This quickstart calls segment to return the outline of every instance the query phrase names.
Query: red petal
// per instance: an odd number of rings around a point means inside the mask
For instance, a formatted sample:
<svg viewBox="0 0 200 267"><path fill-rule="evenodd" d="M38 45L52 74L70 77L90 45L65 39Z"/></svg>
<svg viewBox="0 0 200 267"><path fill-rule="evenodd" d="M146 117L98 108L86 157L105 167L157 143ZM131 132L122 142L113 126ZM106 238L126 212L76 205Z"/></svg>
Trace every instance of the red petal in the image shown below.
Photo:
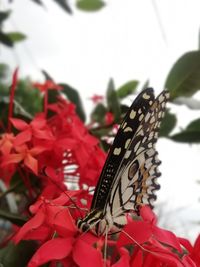
<svg viewBox="0 0 200 267"><path fill-rule="evenodd" d="M14 118L10 118L11 123L12 123L15 128L22 131L23 130L27 129L28 125L26 122L20 119Z"/></svg>
<svg viewBox="0 0 200 267"><path fill-rule="evenodd" d="M33 154L31 155L35 156L42 153L43 152L47 150L48 149L42 146L37 146L29 150L30 154Z"/></svg>
<svg viewBox="0 0 200 267"><path fill-rule="evenodd" d="M33 157L29 154L27 154L24 160L24 164L33 171L33 174L34 172L37 176L38 172L38 161Z"/></svg>
<svg viewBox="0 0 200 267"><path fill-rule="evenodd" d="M41 114L39 115L32 120L31 125L33 128L39 129L44 128L47 124L46 119L45 121L44 116L45 115Z"/></svg>
<svg viewBox="0 0 200 267"><path fill-rule="evenodd" d="M34 129L33 132L34 136L39 139L52 140L54 140L54 137L51 131L50 130L46 130Z"/></svg>
<svg viewBox="0 0 200 267"><path fill-rule="evenodd" d="M100 252L91 246L87 243L82 240L81 237L77 240L77 241L74 247L73 252L73 258L79 267L101 267L103 266L103 262L101 252Z"/></svg>
<svg viewBox="0 0 200 267"><path fill-rule="evenodd" d="M50 238L52 235L52 230L48 227L44 226L40 226L38 229L34 229L30 232L26 234L26 236L22 239L25 240L36 240L41 242L45 242L46 240L50 239Z"/></svg>
<svg viewBox="0 0 200 267"><path fill-rule="evenodd" d="M184 267L196 267L200 266L200 264L199 266L200 262L199 263L197 266L194 261L187 255L184 255L182 259L182 263L184 264Z"/></svg>
<svg viewBox="0 0 200 267"><path fill-rule="evenodd" d="M191 253L193 249L192 245L191 245L190 241L184 238L180 238L180 236L178 239L181 245L182 245L186 248L184 249L187 249L188 252Z"/></svg>
<svg viewBox="0 0 200 267"><path fill-rule="evenodd" d="M144 266L143 263L143 258L144 254L143 256L143 251L142 251L138 249L138 250L135 254L135 250L134 249L134 253L131 260L131 267L137 267L135 266L139 267L143 267Z"/></svg>
<svg viewBox="0 0 200 267"><path fill-rule="evenodd" d="M45 217L44 213L42 209L40 209L36 215L32 218L20 228L19 232L15 235L14 240L15 243L17 243L26 236L28 232L30 232L34 229L36 229L41 226L44 221Z"/></svg>
<svg viewBox="0 0 200 267"><path fill-rule="evenodd" d="M194 260L198 267L199 265L200 267L200 235L199 235L196 240L194 246L193 251L191 255L192 259Z"/></svg>
<svg viewBox="0 0 200 267"><path fill-rule="evenodd" d="M121 250L121 254L120 252L121 256L120 258L114 265L113 263L112 267L129 267L130 265L130 259L129 252L126 250L125 249ZM139 267L138 264L137 267Z"/></svg>
<svg viewBox="0 0 200 267"><path fill-rule="evenodd" d="M31 140L32 134L30 130L30 128L27 129L23 131L17 135L14 142L14 146L19 146Z"/></svg>
<svg viewBox="0 0 200 267"><path fill-rule="evenodd" d="M176 249L181 253L182 253L182 249L177 237L176 238L175 234L167 230L159 228L159 227L154 226L153 229L153 233L156 239L162 243L166 244Z"/></svg>
<svg viewBox="0 0 200 267"><path fill-rule="evenodd" d="M55 229L60 236L66 237L70 235L74 235L77 231L76 225L75 225L72 217L68 209L64 209L62 210L56 214L55 219L55 224L54 222Z"/></svg>
<svg viewBox="0 0 200 267"><path fill-rule="evenodd" d="M144 221L148 221L149 223L156 224L157 220L156 216L155 215L149 206L145 205L146 206L142 206L140 210L140 215L143 219Z"/></svg>
<svg viewBox="0 0 200 267"><path fill-rule="evenodd" d="M144 248L147 248L150 252L151 253L147 254L147 259L146 257L144 266L148 266L148 261L149 259L152 263L152 257L159 260L161 264L163 263L163 266L165 266L164 263L169 264L170 267L182 267L184 266L179 258L177 254L171 252L166 248L160 245L158 246L160 247L150 247L148 246Z"/></svg>
<svg viewBox="0 0 200 267"><path fill-rule="evenodd" d="M57 238L50 240L41 246L33 256L28 264L28 267L34 267L41 266L41 265L53 260L59 260L63 259L68 256L71 251L72 247L72 243L73 239L71 238Z"/></svg>
<svg viewBox="0 0 200 267"><path fill-rule="evenodd" d="M151 226L149 223L141 221L132 221L125 226L123 230L120 234L117 244L119 246L121 246L132 243L138 244L137 243L141 244L147 241L149 241L148 240L152 234ZM126 234L126 233L129 235L128 237Z"/></svg>
<svg viewBox="0 0 200 267"><path fill-rule="evenodd" d="M7 165L10 164L15 163L19 163L22 159L23 161L23 156L20 154L9 154L5 156L4 155L3 161L1 165L2 167Z"/></svg>
<svg viewBox="0 0 200 267"><path fill-rule="evenodd" d="M196 240L194 246L194 252L197 252L197 254L200 250L200 233Z"/></svg>

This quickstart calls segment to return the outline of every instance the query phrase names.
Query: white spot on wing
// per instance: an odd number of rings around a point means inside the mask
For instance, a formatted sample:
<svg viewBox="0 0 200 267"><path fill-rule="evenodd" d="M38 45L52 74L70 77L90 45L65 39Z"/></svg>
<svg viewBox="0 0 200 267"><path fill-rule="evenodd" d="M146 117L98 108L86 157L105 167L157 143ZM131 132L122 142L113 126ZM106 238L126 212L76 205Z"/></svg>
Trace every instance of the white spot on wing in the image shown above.
<svg viewBox="0 0 200 267"><path fill-rule="evenodd" d="M131 133L132 129L131 127L126 127L124 130L124 132L129 132L130 131Z"/></svg>
<svg viewBox="0 0 200 267"><path fill-rule="evenodd" d="M114 155L119 155L121 152L121 148L115 148L113 152Z"/></svg>
<svg viewBox="0 0 200 267"><path fill-rule="evenodd" d="M145 99L149 99L150 97L151 96L146 93L144 93L142 97Z"/></svg>
<svg viewBox="0 0 200 267"><path fill-rule="evenodd" d="M132 110L130 114L130 119L134 119L136 115L136 111Z"/></svg>
<svg viewBox="0 0 200 267"><path fill-rule="evenodd" d="M129 139L126 140L125 145L125 149L127 149L131 141L130 137Z"/></svg>
<svg viewBox="0 0 200 267"><path fill-rule="evenodd" d="M131 150L127 150L124 157L126 158L124 159L128 159L132 152Z"/></svg>

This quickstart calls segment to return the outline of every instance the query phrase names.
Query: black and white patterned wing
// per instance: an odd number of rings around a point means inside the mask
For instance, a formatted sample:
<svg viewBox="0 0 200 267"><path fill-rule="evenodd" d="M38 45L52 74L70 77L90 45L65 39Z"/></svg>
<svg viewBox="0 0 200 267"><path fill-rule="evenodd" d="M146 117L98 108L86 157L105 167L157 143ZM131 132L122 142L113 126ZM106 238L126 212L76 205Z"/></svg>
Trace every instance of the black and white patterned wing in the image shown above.
<svg viewBox="0 0 200 267"><path fill-rule="evenodd" d="M134 137L140 126L142 121L147 113L148 113L151 106L155 101L154 97L154 93L152 88L147 88L140 93L136 98L129 109L123 120L108 154L105 164L103 168L94 194L92 203L91 210L105 210L105 205L108 201L111 192L112 186L116 179L117 175L120 171L122 161L127 151L129 140L133 140Z"/></svg>
<svg viewBox="0 0 200 267"><path fill-rule="evenodd" d="M111 188L108 201L104 207L104 213L112 217L115 224L119 228L121 221L123 225L123 217L125 212L132 210L139 212L139 207L142 205L147 204L153 207L152 202L156 199L155 192L159 187L156 180L160 175L158 168L160 164L155 147L157 141L159 128L160 128L161 121L164 115L166 103L169 97L169 93L167 91L163 91L154 101L146 114L143 114L143 118L132 139L127 140L128 143L126 152L123 158Z"/></svg>

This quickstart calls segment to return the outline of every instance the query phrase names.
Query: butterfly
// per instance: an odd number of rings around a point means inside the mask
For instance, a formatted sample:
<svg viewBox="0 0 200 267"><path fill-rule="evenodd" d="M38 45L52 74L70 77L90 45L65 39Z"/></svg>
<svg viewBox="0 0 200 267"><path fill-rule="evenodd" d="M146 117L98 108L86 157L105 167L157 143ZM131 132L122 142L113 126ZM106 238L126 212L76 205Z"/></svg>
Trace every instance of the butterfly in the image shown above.
<svg viewBox="0 0 200 267"><path fill-rule="evenodd" d="M114 232L119 231L123 226L127 224L127 213L134 210L138 215L141 205L147 205L153 208L153 202L156 198L155 191L160 188L157 179L161 174L157 169L161 162L157 156L158 152L156 151L155 146L158 138L158 134L161 122L165 112L166 103L169 98L169 92L164 90L155 98L153 88L147 88L138 95L128 110L122 122L112 145L110 149L95 190L91 206L90 211L85 217L77 220L77 226L82 232L91 231L98 236L105 235L109 232Z"/></svg>

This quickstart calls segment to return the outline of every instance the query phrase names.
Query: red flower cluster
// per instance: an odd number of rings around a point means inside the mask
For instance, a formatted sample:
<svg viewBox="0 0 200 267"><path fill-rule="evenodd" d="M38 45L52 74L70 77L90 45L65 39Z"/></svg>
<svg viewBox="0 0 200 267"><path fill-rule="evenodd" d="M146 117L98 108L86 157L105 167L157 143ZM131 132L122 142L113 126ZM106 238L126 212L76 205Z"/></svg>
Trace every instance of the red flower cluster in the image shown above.
<svg viewBox="0 0 200 267"><path fill-rule="evenodd" d="M106 241L104 236L98 237L89 232L85 233L80 233L76 226L77 219L84 216L89 209L92 197L91 190L96 184L105 159L105 154L98 146L99 140L91 135L86 127L76 114L74 104L60 98L57 103L51 104L46 103L45 112L37 115L33 120L28 123L20 119L10 117L9 120L12 125L17 130L18 134L8 133L3 134L0 139L0 171L5 182L8 186L14 174L18 173L28 190L32 204L29 208L31 214L27 222L18 230L13 239L15 243L25 240L37 240L38 249L28 263L28 267L35 267L50 262L50 267L57 266L58 261L63 267L85 267L96 266L129 267L170 267L177 266L194 267L200 266L200 236L193 247L188 240L176 237L172 232L159 228L156 224L156 218L148 206L140 209L140 217L136 218L128 214L128 223L119 234L109 235ZM37 180L37 186L32 184L32 176ZM47 110L54 114L47 118ZM112 117L108 114L108 123L112 122ZM48 84L45 84L42 88L48 89Z"/></svg>

